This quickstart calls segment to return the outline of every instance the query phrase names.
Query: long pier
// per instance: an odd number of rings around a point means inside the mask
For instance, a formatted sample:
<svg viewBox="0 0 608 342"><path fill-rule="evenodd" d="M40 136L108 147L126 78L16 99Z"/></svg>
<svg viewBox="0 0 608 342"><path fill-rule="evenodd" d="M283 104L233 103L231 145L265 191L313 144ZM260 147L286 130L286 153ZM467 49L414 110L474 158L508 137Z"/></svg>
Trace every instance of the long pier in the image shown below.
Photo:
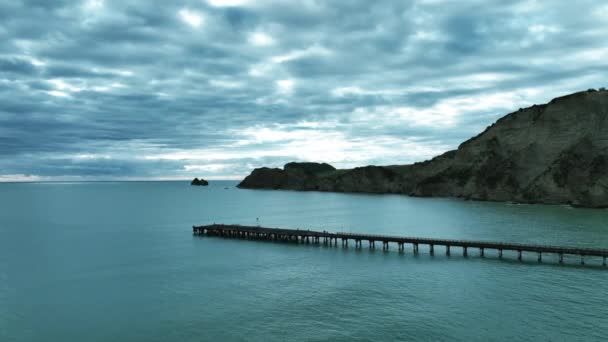
<svg viewBox="0 0 608 342"><path fill-rule="evenodd" d="M548 254L557 254L561 265L564 261L564 255L580 256L580 264L585 265L585 257L601 257L603 266L607 265L608 249L603 249L527 244L510 243L483 241L457 240L413 237L387 236L383 235L319 231L296 229L268 228L252 226L217 224L193 226L193 234L231 238L236 238L312 244L337 245L340 239L342 247L348 247L349 241L354 242L356 248L362 248L363 242L367 242L370 249L375 249L376 243L381 244L384 251L389 251L389 243L396 244L399 252L405 252L405 245L411 245L414 254L419 254L419 245L426 245L430 255L434 255L436 246L442 246L446 254L450 256L452 247L460 247L464 257L467 257L470 249L478 249L480 257L485 257L486 250L493 250L498 251L498 257L503 259L503 251L512 251L517 253L518 260L522 261L522 252L536 253L538 262L542 262L543 253Z"/></svg>

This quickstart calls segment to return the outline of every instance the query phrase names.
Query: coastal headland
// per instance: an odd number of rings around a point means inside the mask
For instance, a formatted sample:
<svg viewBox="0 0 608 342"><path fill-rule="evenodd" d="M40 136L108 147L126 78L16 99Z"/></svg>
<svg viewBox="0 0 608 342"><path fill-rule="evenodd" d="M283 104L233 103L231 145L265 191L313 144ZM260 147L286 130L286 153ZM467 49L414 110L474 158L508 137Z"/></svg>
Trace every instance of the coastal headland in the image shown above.
<svg viewBox="0 0 608 342"><path fill-rule="evenodd" d="M446 152L430 160L406 165L366 166L349 169L337 169L327 163L287 163L283 169L262 167L254 170L237 187L252 189L275 189L311 191L379 193L392 193L426 197L455 197L474 200L503 201L522 203L566 204L580 207L599 208L608 208L608 92L603 88L599 90L592 89L557 98L546 104L520 109L503 117L476 136L464 142L455 150Z"/></svg>

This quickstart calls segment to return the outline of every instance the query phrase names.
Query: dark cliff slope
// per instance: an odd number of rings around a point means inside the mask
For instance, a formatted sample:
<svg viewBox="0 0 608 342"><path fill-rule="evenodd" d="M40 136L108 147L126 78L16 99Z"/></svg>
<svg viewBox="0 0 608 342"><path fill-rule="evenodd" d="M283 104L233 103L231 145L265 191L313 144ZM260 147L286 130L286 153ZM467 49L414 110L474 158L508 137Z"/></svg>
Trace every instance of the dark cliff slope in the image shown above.
<svg viewBox="0 0 608 342"><path fill-rule="evenodd" d="M327 164L305 163L288 163L283 170L266 168L256 169L238 185L242 188L257 188L346 192L401 193L416 196L431 196L458 197L481 200L566 204L588 207L608 207L608 91L603 90L597 91L591 90L557 98L545 105L537 105L506 115L479 135L461 144L457 150L447 152L428 161L407 165L381 166L368 166L345 170L337 170Z"/></svg>

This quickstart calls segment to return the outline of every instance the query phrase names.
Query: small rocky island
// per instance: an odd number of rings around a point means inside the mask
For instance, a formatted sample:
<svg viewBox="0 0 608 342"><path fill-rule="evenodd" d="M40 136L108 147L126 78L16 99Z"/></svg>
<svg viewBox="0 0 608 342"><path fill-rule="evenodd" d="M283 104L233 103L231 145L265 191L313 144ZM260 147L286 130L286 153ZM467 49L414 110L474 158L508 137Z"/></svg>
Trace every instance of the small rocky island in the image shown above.
<svg viewBox="0 0 608 342"><path fill-rule="evenodd" d="M527 203L566 204L583 207L608 208L608 91L591 89L555 99L544 105L537 105L514 112L505 116L478 135L462 143L458 148L426 161L407 165L368 166L339 170L325 163L287 163L283 169L265 167L256 169L239 184L239 188L262 189L280 189L313 191L384 193L395 193L417 196L457 197L465 199Z"/></svg>
<svg viewBox="0 0 608 342"><path fill-rule="evenodd" d="M197 178L195 178L191 183L192 186L208 186L209 182L201 178L200 180Z"/></svg>

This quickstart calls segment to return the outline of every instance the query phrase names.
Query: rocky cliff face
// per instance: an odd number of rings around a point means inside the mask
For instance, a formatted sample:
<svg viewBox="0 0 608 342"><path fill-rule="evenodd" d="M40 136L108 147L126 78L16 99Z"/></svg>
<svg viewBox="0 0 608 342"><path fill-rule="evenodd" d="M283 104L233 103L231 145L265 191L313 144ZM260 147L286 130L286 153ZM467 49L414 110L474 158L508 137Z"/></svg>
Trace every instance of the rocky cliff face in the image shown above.
<svg viewBox="0 0 608 342"><path fill-rule="evenodd" d="M591 90L558 98L545 105L538 105L519 110L502 118L479 135L461 144L458 149L424 162L398 166L369 166L346 170L337 170L327 164L305 163L288 163L284 169L256 169L238 186L244 188L260 188L348 192L401 193L416 196L427 196L460 197L468 199L533 203L569 204L587 207L608 207L608 91L603 90L597 91Z"/></svg>

